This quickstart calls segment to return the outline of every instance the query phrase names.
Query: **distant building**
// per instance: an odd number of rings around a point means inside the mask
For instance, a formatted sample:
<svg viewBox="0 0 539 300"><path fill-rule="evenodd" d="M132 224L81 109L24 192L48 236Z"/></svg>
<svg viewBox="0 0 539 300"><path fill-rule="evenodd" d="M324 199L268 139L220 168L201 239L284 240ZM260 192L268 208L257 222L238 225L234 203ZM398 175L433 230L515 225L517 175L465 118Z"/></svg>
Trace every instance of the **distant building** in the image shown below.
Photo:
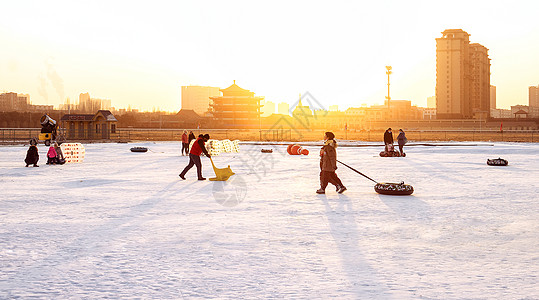
<svg viewBox="0 0 539 300"><path fill-rule="evenodd" d="M79 94L79 99L78 110L83 112L87 112L94 111L90 100L90 96L89 93L83 93Z"/></svg>
<svg viewBox="0 0 539 300"><path fill-rule="evenodd" d="M435 120L436 118L436 108L420 108L420 110L422 113L422 119L425 120Z"/></svg>
<svg viewBox="0 0 539 300"><path fill-rule="evenodd" d="M18 94L13 92L4 93L0 94L0 111L6 112L11 111L24 112L32 110L30 103L30 96L27 94Z"/></svg>
<svg viewBox="0 0 539 300"><path fill-rule="evenodd" d="M436 97L434 96L432 96L427 98L427 108L436 108Z"/></svg>
<svg viewBox="0 0 539 300"><path fill-rule="evenodd" d="M309 106L307 105L303 105L302 102L301 97L300 95L298 104L294 107L294 109L291 114L293 118L294 122L294 125L298 128L303 128L307 129L311 128L313 124L312 124L315 116L313 112Z"/></svg>
<svg viewBox="0 0 539 300"><path fill-rule="evenodd" d="M79 103L75 109L81 112L86 113L97 111L100 110L110 110L111 108L111 100L107 99L103 99L91 98L89 94L90 93L81 93L79 96Z"/></svg>
<svg viewBox="0 0 539 300"><path fill-rule="evenodd" d="M490 111L490 67L490 60L488 56L488 49L485 47L477 43L469 44L470 50L471 84L471 92L470 97L472 114L475 118L478 113L487 117Z"/></svg>
<svg viewBox="0 0 539 300"><path fill-rule="evenodd" d="M4 93L0 94L0 111L15 111L14 107L15 107L18 100L17 95L17 93L10 92L8 93Z"/></svg>
<svg viewBox="0 0 539 300"><path fill-rule="evenodd" d="M53 110L55 110L54 109L53 105L29 105L29 111L40 112L49 112Z"/></svg>
<svg viewBox="0 0 539 300"><path fill-rule="evenodd" d="M178 126L182 128L189 129L194 129L200 127L203 117L199 116L194 110L181 109L175 116L178 120Z"/></svg>
<svg viewBox="0 0 539 300"><path fill-rule="evenodd" d="M60 127L65 128L66 139L110 139L110 134L116 133L117 120L111 112L107 110L100 110L94 114L65 114L60 120Z"/></svg>
<svg viewBox="0 0 539 300"><path fill-rule="evenodd" d="M437 59L436 64L436 97L437 119L464 119L473 118L475 114L487 114L490 110L490 61L487 48L477 43L470 44L469 39L470 34L460 29L449 29L442 32L442 38L436 38L436 55Z"/></svg>
<svg viewBox="0 0 539 300"><path fill-rule="evenodd" d="M490 88L490 109L496 109L497 106L496 101L496 86L491 85Z"/></svg>
<svg viewBox="0 0 539 300"><path fill-rule="evenodd" d="M282 102L278 104L278 114L287 115L289 115L289 104L284 102Z"/></svg>
<svg viewBox="0 0 539 300"><path fill-rule="evenodd" d="M204 115L209 110L210 104L210 98L215 97L220 95L220 91L219 87L201 86L181 86L181 109L193 110L199 115Z"/></svg>
<svg viewBox="0 0 539 300"><path fill-rule="evenodd" d="M388 112L387 109L387 101L386 99L383 106L371 106L371 108L381 109L383 119L392 120L417 120L422 119L422 113L416 106L412 106L410 100L395 100L391 99L391 106Z"/></svg>
<svg viewBox="0 0 539 300"><path fill-rule="evenodd" d="M265 98L260 96L255 96L255 93L240 87L234 82L232 85L225 89L219 89L223 96L213 96L209 98L211 99L210 108L216 125L223 128L258 128L261 123L261 108L260 101Z"/></svg>
<svg viewBox="0 0 539 300"><path fill-rule="evenodd" d="M339 111L338 106L339 105L330 105L328 109L328 111L332 111L334 112Z"/></svg>
<svg viewBox="0 0 539 300"><path fill-rule="evenodd" d="M493 109L491 108L490 112L490 116L493 118L512 118L514 117L509 109Z"/></svg>
<svg viewBox="0 0 539 300"><path fill-rule="evenodd" d="M275 107L276 107L275 103L270 101L266 101L262 100L261 102L263 102L262 110L262 116L265 117L270 116L270 115L275 113Z"/></svg>
<svg viewBox="0 0 539 300"><path fill-rule="evenodd" d="M539 107L539 85L537 86L530 86L529 89L529 106L538 107Z"/></svg>
<svg viewBox="0 0 539 300"><path fill-rule="evenodd" d="M522 105L514 105L516 106L511 106L511 111L512 117L517 118L526 118L524 117L533 118L539 118L539 107Z"/></svg>

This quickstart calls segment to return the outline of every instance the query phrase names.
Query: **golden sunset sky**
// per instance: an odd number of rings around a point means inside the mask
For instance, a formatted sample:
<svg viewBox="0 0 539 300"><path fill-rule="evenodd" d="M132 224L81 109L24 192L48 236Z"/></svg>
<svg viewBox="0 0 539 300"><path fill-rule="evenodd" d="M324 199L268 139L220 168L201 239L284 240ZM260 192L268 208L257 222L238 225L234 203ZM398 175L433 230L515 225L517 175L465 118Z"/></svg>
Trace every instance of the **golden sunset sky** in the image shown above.
<svg viewBox="0 0 539 300"><path fill-rule="evenodd" d="M294 103L300 93L308 91L326 106L337 104L341 110L347 107L383 103L386 92L385 65L393 66L391 99L412 100L415 105L426 106L426 98L435 94L436 38L440 37L443 30L460 28L471 34L470 40L487 46L491 60L491 84L497 86L497 108L507 108L511 105L528 103L528 86L539 84L539 1L469 1L112 1L3 1L0 22L0 92L29 93L34 104L60 104L67 97L76 102L80 93L89 92L92 97L112 100L112 105L118 108L129 106L150 110L154 107L172 111L180 110L180 86L185 85L229 86L233 81L270 101Z"/></svg>

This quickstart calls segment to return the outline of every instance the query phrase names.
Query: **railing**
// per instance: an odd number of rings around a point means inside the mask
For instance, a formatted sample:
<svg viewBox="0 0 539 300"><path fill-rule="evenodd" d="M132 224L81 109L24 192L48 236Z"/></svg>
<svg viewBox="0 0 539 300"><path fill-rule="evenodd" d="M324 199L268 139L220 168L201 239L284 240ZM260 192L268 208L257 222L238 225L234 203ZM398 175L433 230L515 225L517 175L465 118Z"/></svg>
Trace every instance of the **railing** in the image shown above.
<svg viewBox="0 0 539 300"><path fill-rule="evenodd" d="M409 141L419 142L424 141L489 141L512 142L539 142L539 130L506 130L502 131L492 130L407 130L406 135ZM318 141L323 139L325 130L267 129L186 129L196 135L208 133L214 139L224 139L248 141ZM62 130L58 132L68 141L85 141L89 142L96 141L180 141L183 129L155 129L133 128L122 128L104 134L100 132L93 133L89 139L87 132L69 131ZM40 128L0 128L0 143L26 143L32 138L37 138L41 130ZM348 131L334 131L337 140L354 140L374 142L382 142L384 130L370 131L366 130L360 131ZM394 132L395 139L398 133ZM104 139L101 137L109 137Z"/></svg>

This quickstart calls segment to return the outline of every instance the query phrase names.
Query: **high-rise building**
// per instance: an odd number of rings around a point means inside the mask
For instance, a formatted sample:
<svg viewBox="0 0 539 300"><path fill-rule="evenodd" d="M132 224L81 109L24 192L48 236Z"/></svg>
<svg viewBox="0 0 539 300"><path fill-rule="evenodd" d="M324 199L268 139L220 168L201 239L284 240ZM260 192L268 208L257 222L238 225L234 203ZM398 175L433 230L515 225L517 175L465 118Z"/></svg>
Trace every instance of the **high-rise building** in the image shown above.
<svg viewBox="0 0 539 300"><path fill-rule="evenodd" d="M496 109L496 86L491 85L490 88L490 109Z"/></svg>
<svg viewBox="0 0 539 300"><path fill-rule="evenodd" d="M282 102L278 104L278 114L287 115L289 115L289 104L285 102Z"/></svg>
<svg viewBox="0 0 539 300"><path fill-rule="evenodd" d="M29 102L30 96L27 94L18 94L13 92L4 93L0 94L0 111L29 111Z"/></svg>
<svg viewBox="0 0 539 300"><path fill-rule="evenodd" d="M470 44L469 39L470 34L460 29L449 29L442 32L442 38L436 38L436 52L437 60L436 71L437 75L436 82L436 97L437 119L450 119L473 118L475 114L488 114L490 110L490 61L487 48L477 43Z"/></svg>
<svg viewBox="0 0 539 300"><path fill-rule="evenodd" d="M427 108L436 108L436 97L434 96L432 96L427 98Z"/></svg>
<svg viewBox="0 0 539 300"><path fill-rule="evenodd" d="M470 45L470 51L471 81L471 93L470 97L472 113L475 117L479 113L487 117L490 113L490 60L488 56L488 49L478 43L474 43Z"/></svg>
<svg viewBox="0 0 539 300"><path fill-rule="evenodd" d="M220 91L219 87L201 86L181 86L181 109L194 110L198 114L202 116L208 111L210 104L210 97L220 96Z"/></svg>
<svg viewBox="0 0 539 300"><path fill-rule="evenodd" d="M18 100L17 95L17 93L10 92L8 93L4 93L0 94L0 111L11 111L15 110L14 108L16 105Z"/></svg>
<svg viewBox="0 0 539 300"><path fill-rule="evenodd" d="M539 107L539 85L537 86L530 86L529 89L529 106L535 107Z"/></svg>

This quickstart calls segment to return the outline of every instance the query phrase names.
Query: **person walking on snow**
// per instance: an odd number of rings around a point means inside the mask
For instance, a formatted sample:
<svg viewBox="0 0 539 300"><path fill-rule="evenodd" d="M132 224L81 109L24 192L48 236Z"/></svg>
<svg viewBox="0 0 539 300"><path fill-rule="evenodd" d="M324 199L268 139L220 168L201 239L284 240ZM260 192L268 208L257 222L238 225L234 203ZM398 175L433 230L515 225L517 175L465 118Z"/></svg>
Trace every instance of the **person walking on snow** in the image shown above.
<svg viewBox="0 0 539 300"><path fill-rule="evenodd" d="M393 129L389 128L385 131L384 136L385 152L387 153L389 149L388 148L389 145L393 145L394 140L393 139L392 130Z"/></svg>
<svg viewBox="0 0 539 300"><path fill-rule="evenodd" d="M184 130L182 136L182 148L181 153L183 157L185 151L185 155L188 155L189 151L189 144L188 135L186 130Z"/></svg>
<svg viewBox="0 0 539 300"><path fill-rule="evenodd" d="M31 164L33 164L33 167L40 167L36 164L39 160L39 155L37 146L37 141L33 138L30 142L30 146L28 150L27 149L27 154L25 160L26 166L24 167L28 167Z"/></svg>
<svg viewBox="0 0 539 300"><path fill-rule="evenodd" d="M320 151L320 166L321 170L320 175L320 189L315 192L321 194L325 194L325 189L329 182L336 186L336 190L338 193L342 193L346 191L346 187L342 183L335 172L337 168L337 157L336 150L337 144L334 139L335 135L331 132L326 132L324 138L324 145Z"/></svg>
<svg viewBox="0 0 539 300"><path fill-rule="evenodd" d="M407 141L407 139L403 130L401 129L399 129L399 134L397 138L398 143L399 147L399 152L400 150L401 155L404 155L403 148Z"/></svg>
<svg viewBox="0 0 539 300"><path fill-rule="evenodd" d="M211 156L207 151L205 147L205 142L207 142L210 138L209 134L205 134L197 139L191 148L189 155L190 160L189 163L179 175L181 179L186 180L185 175L195 164L197 169L198 180L204 180L207 178L202 177L202 167L201 163L200 156L203 152L209 159Z"/></svg>

